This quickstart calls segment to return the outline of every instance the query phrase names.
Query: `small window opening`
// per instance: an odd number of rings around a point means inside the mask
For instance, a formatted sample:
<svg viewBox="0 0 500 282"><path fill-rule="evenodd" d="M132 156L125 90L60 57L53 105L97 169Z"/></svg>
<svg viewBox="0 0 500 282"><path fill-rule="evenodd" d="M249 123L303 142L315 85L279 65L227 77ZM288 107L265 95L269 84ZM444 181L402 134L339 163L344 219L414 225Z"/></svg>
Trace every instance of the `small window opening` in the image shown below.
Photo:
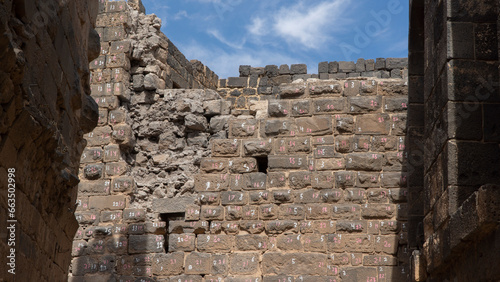
<svg viewBox="0 0 500 282"><path fill-rule="evenodd" d="M169 241L169 235L171 234L170 229L171 229L170 222L175 221L185 220L185 213L164 213L160 214L160 219L165 222L166 222L166 232L164 236L165 240L165 250L168 254L168 248L169 244L168 239ZM171 232L174 233L176 232Z"/></svg>
<svg viewBox="0 0 500 282"><path fill-rule="evenodd" d="M256 157L257 165L259 173L260 172L265 173L267 174L268 164L268 157L266 156L262 156L260 157Z"/></svg>

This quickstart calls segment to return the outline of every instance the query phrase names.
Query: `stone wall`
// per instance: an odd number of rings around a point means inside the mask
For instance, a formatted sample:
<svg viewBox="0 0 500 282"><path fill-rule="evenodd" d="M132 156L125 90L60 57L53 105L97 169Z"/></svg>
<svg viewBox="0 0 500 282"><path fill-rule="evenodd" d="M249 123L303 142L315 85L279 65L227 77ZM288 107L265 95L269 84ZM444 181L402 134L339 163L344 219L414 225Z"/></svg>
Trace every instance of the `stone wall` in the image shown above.
<svg viewBox="0 0 500 282"><path fill-rule="evenodd" d="M344 61L322 62L318 64L318 74L308 74L307 65L303 64L281 65L268 65L264 67L254 67L247 65L241 65L239 68L240 78L233 77L226 79L221 79L219 86L223 87L230 86L228 87L240 86L245 80L242 78L247 78L247 85L250 87L262 87L277 86L282 83L290 83L295 80L300 79L318 78L323 80L326 79L345 79L349 77L365 77L388 78L401 78L406 79L408 75L407 67L408 63L407 58L377 58L376 60L372 59L358 59L357 62L349 61Z"/></svg>
<svg viewBox="0 0 500 282"><path fill-rule="evenodd" d="M500 144L499 110L498 29L499 1L449 1L412 1L410 24L410 106L408 114L410 139L413 144L409 150L414 173L410 178L410 200L412 204L410 226L412 235L411 247L420 249L414 253L415 281L496 281L500 279L500 270L496 267L489 267L500 263L498 251L500 239L498 205L500 201L500 191L497 185L500 181Z"/></svg>
<svg viewBox="0 0 500 282"><path fill-rule="evenodd" d="M98 1L13 1L7 0L0 3L0 119L0 224L0 251L2 255L0 266L0 281L65 281L71 257L70 250L78 224L73 215L76 199L80 156L85 146L83 134L92 130L97 122L97 106L90 96L88 62L99 54L99 41L94 28L98 6Z"/></svg>
<svg viewBox="0 0 500 282"><path fill-rule="evenodd" d="M346 78L363 65L364 72L346 80L328 80L320 68L322 79L310 80L304 65L293 65L287 74L284 67L269 66L265 68L240 67L242 77L220 80L198 61L190 63L160 31L159 19L141 13L140 4L130 5L122 1L102 2L97 24L101 37L101 56L92 63L91 94L99 105L99 123L96 129L85 136L88 143L81 160L78 206L75 214L80 226L73 243L70 281L134 281L138 279L145 281L214 281L224 278L228 281L274 281L278 279L315 281L327 279L353 281L375 279L382 281L407 279L408 267L405 173L404 162L407 96L406 59L359 60L357 64L344 62L330 64L333 78ZM377 76L389 78L392 72L394 79L372 78Z"/></svg>
<svg viewBox="0 0 500 282"><path fill-rule="evenodd" d="M282 66L270 65L263 67L253 67L246 65L239 66L240 77L231 77L219 80L219 93L225 100L230 101L234 109L245 110L249 110L253 101L275 99L279 99L279 86L284 83L291 83L299 79L306 80L311 78L324 80L333 79L362 78L390 78L407 80L408 76L407 65L409 61L405 58L378 58L376 61L372 59L367 60L359 59L356 63L343 61L337 62L321 62L318 66L319 74L308 74L307 65L303 64L281 65Z"/></svg>
<svg viewBox="0 0 500 282"><path fill-rule="evenodd" d="M107 174L107 165L114 165L114 161L92 160L93 164L81 164L85 179L80 186L80 198L89 202L81 206L77 214L81 219L81 227L73 247L73 281L115 278L120 281L147 280L172 281L217 281L224 278L228 281L276 281L280 279L314 281L328 280L356 281L370 279L381 281L404 281L409 273L408 265L409 255L405 247L407 235L404 160L407 93L405 80L362 79L297 81L276 87L279 100L268 100L266 95L254 95L260 100L237 109L210 90L157 90L151 100L134 100L132 96L126 121L130 126L135 145L115 148L132 148L117 154L128 171L122 171L125 176ZM86 174L92 166L103 172L92 181L93 173ZM223 94L228 90L220 88L219 92ZM85 270L85 264L95 266Z"/></svg>
<svg viewBox="0 0 500 282"><path fill-rule="evenodd" d="M199 193L193 204L187 204L182 221L177 216L168 220L171 213L166 207L170 200L158 199L154 204L169 222L167 255L157 255L166 260L177 259L177 265L157 274L167 276L181 275L170 280L215 281L351 281L407 281L409 254L406 248L407 229L406 220L406 180L403 155L405 148L407 88L402 80L354 79L345 81L300 81L279 86L279 100L264 100L247 113L233 109L236 116L229 117L228 139L213 139L211 157L201 160L201 173L196 176L194 190Z"/></svg>

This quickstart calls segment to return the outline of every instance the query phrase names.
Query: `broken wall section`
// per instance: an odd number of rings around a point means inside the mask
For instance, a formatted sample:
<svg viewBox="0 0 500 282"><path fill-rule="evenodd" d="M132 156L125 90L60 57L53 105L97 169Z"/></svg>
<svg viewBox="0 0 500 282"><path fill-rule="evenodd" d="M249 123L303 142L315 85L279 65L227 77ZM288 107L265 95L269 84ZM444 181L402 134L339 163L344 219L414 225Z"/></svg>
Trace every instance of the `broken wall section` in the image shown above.
<svg viewBox="0 0 500 282"><path fill-rule="evenodd" d="M160 253L163 249L165 225L156 214L151 214L152 198L190 194L192 190L194 174L198 173L197 165L202 157L209 155L208 142L209 137L207 116L221 113L222 102L218 94L209 88L214 88L219 78L202 64L196 61L188 62L185 58L160 30L161 22L156 16L143 14L140 2L128 3L124 1L101 1L97 22L101 43L100 57L90 63L92 96L99 106L99 120L96 129L85 136L87 145L81 159L79 192L76 215L80 227L74 239L72 251L71 281L79 281L87 279L128 279L145 278L152 275L151 267L141 263L137 265L138 254ZM203 104L219 100L219 112L207 114ZM168 89L175 87L183 87L188 89L178 90ZM207 90L188 90L201 87Z"/></svg>

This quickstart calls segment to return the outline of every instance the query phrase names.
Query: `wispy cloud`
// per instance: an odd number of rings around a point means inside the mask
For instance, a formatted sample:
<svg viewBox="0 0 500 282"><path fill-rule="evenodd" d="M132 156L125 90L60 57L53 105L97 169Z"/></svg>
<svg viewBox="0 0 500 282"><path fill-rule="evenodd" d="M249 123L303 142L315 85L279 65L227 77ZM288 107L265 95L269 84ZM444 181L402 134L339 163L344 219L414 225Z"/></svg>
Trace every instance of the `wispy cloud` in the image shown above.
<svg viewBox="0 0 500 282"><path fill-rule="evenodd" d="M267 22L266 20L260 17L255 17L254 19L253 17L251 24L247 25L246 28L248 32L252 35L260 37L269 33L269 29L266 28Z"/></svg>
<svg viewBox="0 0 500 282"><path fill-rule="evenodd" d="M218 30L214 29L210 29L206 31L208 32L207 33L214 37L222 43L232 48L237 49L242 49L246 41L246 38L242 38L240 43L234 43L231 41L226 39Z"/></svg>
<svg viewBox="0 0 500 282"><path fill-rule="evenodd" d="M182 10L178 12L177 11L177 15L176 13L172 18L174 20L179 20L185 18L189 18L189 16L187 12L188 11Z"/></svg>

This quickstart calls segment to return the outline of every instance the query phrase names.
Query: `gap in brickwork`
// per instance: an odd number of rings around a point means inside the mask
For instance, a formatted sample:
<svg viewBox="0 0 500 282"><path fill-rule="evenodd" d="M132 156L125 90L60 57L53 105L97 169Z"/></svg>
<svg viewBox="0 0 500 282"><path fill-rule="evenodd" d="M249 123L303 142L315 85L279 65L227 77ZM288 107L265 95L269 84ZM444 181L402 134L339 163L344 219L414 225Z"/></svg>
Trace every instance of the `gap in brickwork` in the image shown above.
<svg viewBox="0 0 500 282"><path fill-rule="evenodd" d="M258 171L258 172L265 173L267 174L268 170L268 158L267 156L264 156L260 157L255 157L257 163Z"/></svg>
<svg viewBox="0 0 500 282"><path fill-rule="evenodd" d="M169 250L169 243L170 223L172 221L184 221L185 219L185 213L161 213L159 217L160 217L161 221L165 222L165 228L167 232L165 234L164 239L165 237L165 242L164 247L165 245L165 250L168 254ZM179 238L180 240L183 238Z"/></svg>

